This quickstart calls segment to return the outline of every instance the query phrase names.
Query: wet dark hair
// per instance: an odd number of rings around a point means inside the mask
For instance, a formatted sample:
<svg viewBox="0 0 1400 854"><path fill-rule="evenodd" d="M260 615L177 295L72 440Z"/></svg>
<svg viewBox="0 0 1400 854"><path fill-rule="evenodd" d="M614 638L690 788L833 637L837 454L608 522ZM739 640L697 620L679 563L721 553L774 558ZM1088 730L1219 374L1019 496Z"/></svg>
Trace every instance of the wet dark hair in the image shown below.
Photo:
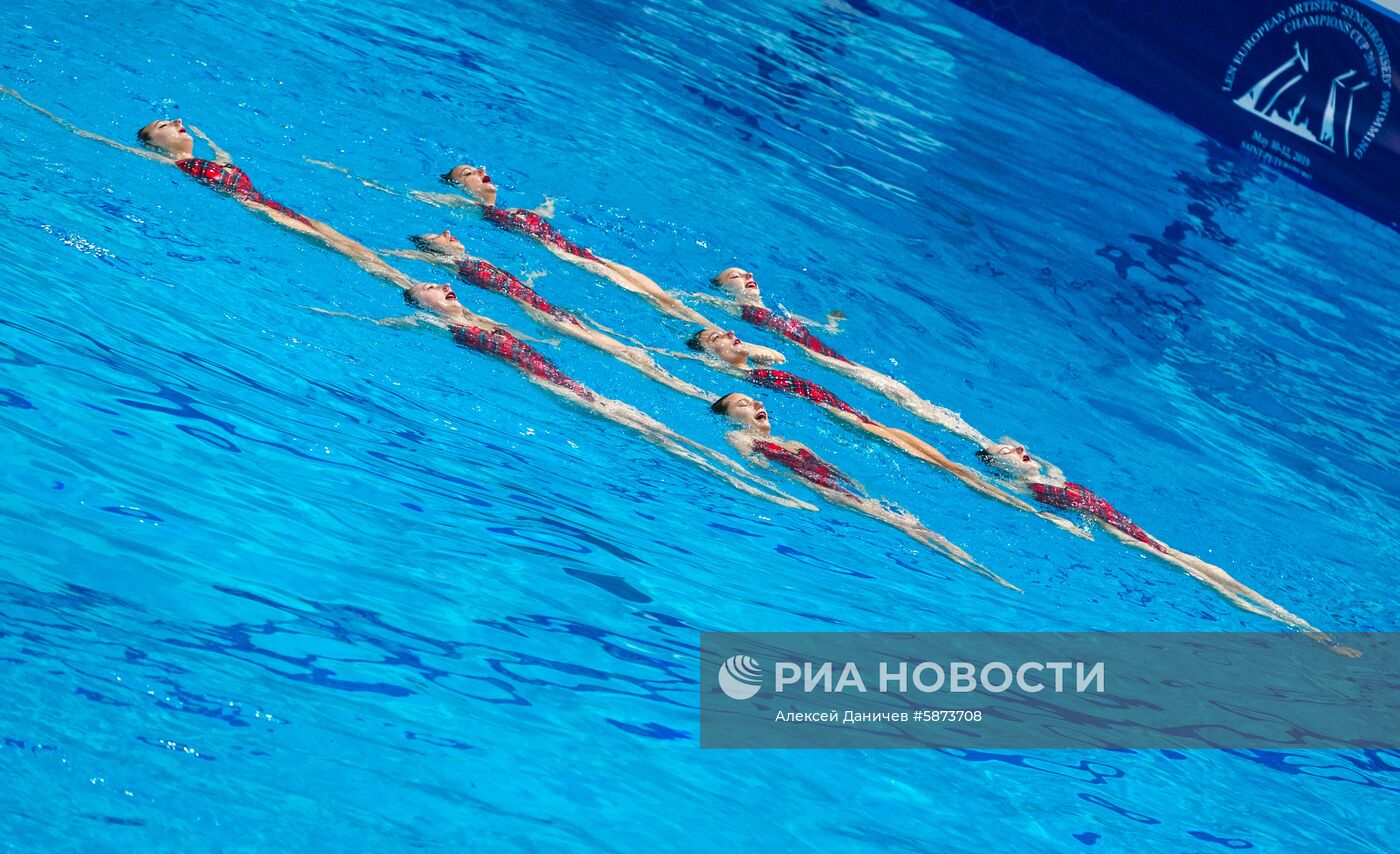
<svg viewBox="0 0 1400 854"><path fill-rule="evenodd" d="M411 289L405 289L403 292L404 301L409 305L416 308L421 306L420 305L419 301L415 298Z"/></svg>
<svg viewBox="0 0 1400 854"><path fill-rule="evenodd" d="M695 351L702 352L706 351L702 337L708 329L708 327L699 330L686 341L686 346Z"/></svg>
<svg viewBox="0 0 1400 854"><path fill-rule="evenodd" d="M1010 480L1013 476L1011 472L989 451L984 449L976 451L977 459L987 467L988 473L992 478L1002 480Z"/></svg>
<svg viewBox="0 0 1400 854"><path fill-rule="evenodd" d="M441 182L450 186L458 186L456 182L452 177L452 169L440 175Z"/></svg>
<svg viewBox="0 0 1400 854"><path fill-rule="evenodd" d="M738 395L738 391L721 396L711 404L710 409L714 414L726 415L730 406L725 402Z"/></svg>
<svg viewBox="0 0 1400 854"><path fill-rule="evenodd" d="M144 147L154 150L156 149L150 138L151 135L147 125L137 130L136 137L139 143Z"/></svg>
<svg viewBox="0 0 1400 854"><path fill-rule="evenodd" d="M434 254L448 254L438 247L428 239L426 235L410 235L408 239L415 247L422 251Z"/></svg>

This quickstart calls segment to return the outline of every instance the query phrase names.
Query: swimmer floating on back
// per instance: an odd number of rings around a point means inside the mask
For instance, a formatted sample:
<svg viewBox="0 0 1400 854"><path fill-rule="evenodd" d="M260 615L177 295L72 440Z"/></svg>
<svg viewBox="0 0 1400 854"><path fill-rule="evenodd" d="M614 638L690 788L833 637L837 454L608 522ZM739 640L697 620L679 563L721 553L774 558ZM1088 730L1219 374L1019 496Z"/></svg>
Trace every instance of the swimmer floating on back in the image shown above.
<svg viewBox="0 0 1400 854"><path fill-rule="evenodd" d="M958 564L1013 590L1021 591L980 564L960 548L926 527L914 516L865 495L860 486L800 443L773 436L768 415L762 403L742 393L729 393L712 404L712 411L727 417L741 428L728 434L727 438L742 454L762 465L779 464L804 481L830 502L862 513L892 526Z"/></svg>
<svg viewBox="0 0 1400 854"><path fill-rule="evenodd" d="M713 357L711 364L760 386L805 399L820 407L838 421L881 438L908 454L950 473L972 489L1020 510L1033 513L1080 537L1089 537L1066 519L1036 509L1021 499L988 482L973 470L950 460L935 448L908 432L881 424L855 409L822 386L779 369L750 367L747 346L731 331L708 328L698 331L688 342L688 346Z"/></svg>
<svg viewBox="0 0 1400 854"><path fill-rule="evenodd" d="M145 148L126 145L83 129L30 101L12 89L0 86L0 94L8 95L81 137L93 140L141 157L174 166L203 184L232 197L251 210L265 215L275 223L313 238L346 255L367 271L395 282L399 275L369 248L340 233L325 223L311 219L265 196L254 188L248 174L231 162L229 155L196 127L184 125L180 118L154 121L139 129L136 136ZM209 145L214 155L213 160L193 157L194 141L191 132Z"/></svg>
<svg viewBox="0 0 1400 854"><path fill-rule="evenodd" d="M1223 569L1175 549L1152 536L1106 501L1082 485L1067 481L1061 469L1031 456L1022 445L1004 442L992 444L978 455L988 464L1009 475L1013 486L1026 492L1043 504L1083 514L1122 542L1178 567L1215 590L1239 608L1277 621L1302 632L1341 654L1354 657L1360 654L1355 650L1337 645L1333 640L1297 616L1234 579Z"/></svg>

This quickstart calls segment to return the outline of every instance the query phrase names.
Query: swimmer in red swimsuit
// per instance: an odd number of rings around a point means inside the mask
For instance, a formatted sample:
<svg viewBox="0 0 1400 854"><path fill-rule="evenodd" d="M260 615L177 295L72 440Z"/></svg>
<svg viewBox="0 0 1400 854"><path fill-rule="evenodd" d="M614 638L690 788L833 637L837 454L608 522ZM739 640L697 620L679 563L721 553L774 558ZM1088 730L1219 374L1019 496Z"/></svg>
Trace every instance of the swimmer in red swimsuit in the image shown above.
<svg viewBox="0 0 1400 854"><path fill-rule="evenodd" d="M898 529L915 540L953 561L1013 590L1019 590L977 562L963 550L927 527L906 511L867 496L858 484L800 443L773 436L768 414L762 403L742 393L730 393L711 405L712 411L725 416L740 428L728 434L727 439L743 454L761 465L780 466L805 482L830 502L864 514Z"/></svg>
<svg viewBox="0 0 1400 854"><path fill-rule="evenodd" d="M410 238L418 250L387 250L384 254L415 259L450 267L461 281L505 296L516 302L534 319L545 327L603 351L658 382L689 396L710 401L714 396L695 385L673 375L660 367L645 349L623 343L572 313L550 302L521 280L487 261L469 255L460 241L448 231L417 235Z"/></svg>
<svg viewBox="0 0 1400 854"><path fill-rule="evenodd" d="M711 366L744 378L757 385L807 400L821 408L838 421L854 429L858 429L884 440L907 454L949 473L977 492L1023 511L1034 513L1077 537L1088 538L1087 534L1068 521L1053 514L1038 510L1025 501L989 482L969 467L954 462L926 442L906 431L884 425L852 407L829 390L811 381L778 369L750 367L747 345L732 332L707 327L696 333L687 343L690 348L709 355Z"/></svg>
<svg viewBox="0 0 1400 854"><path fill-rule="evenodd" d="M1039 502L1056 508L1079 513L1124 543L1178 567L1194 578L1212 588L1237 607L1274 620L1307 634L1340 654L1351 656L1360 654L1354 650L1339 646L1330 638L1297 616L1231 577L1224 569L1173 548L1149 534L1111 504L1082 485L1067 481L1060 469L1029 454L1023 445L1006 440L1001 443L994 443L977 454L983 461L1009 476L1013 487L1024 490Z"/></svg>
<svg viewBox="0 0 1400 854"><path fill-rule="evenodd" d="M253 187L250 179L243 170L231 163L214 161L192 157L175 161L176 166L203 184L257 206L263 207L309 226L313 226L312 221L300 214L264 196Z"/></svg>
<svg viewBox="0 0 1400 854"><path fill-rule="evenodd" d="M277 224L320 241L328 247L344 254L368 272L405 287L410 283L369 248L338 232L327 224L309 218L265 196L255 189L247 174L232 164L228 154L197 128L185 125L180 119L154 121L139 130L137 136L143 147L129 146L79 128L67 120L28 100L12 89L0 87L0 94L8 95L77 135L147 159L174 166L204 184L228 195L250 209L266 216ZM193 157L194 141L191 133L204 141L214 152L213 160Z"/></svg>
<svg viewBox="0 0 1400 854"><path fill-rule="evenodd" d="M728 297L724 298L696 294L696 297L721 306L746 321L776 334L798 345L810 358L882 394L911 413L977 444L980 449L990 444L990 440L971 426L956 412L923 399L901 382L858 363L838 352L815 335L810 328L812 322L799 317L775 312L764 305L759 287L751 273L735 266L721 271L712 281ZM835 313L827 327L835 332Z"/></svg>

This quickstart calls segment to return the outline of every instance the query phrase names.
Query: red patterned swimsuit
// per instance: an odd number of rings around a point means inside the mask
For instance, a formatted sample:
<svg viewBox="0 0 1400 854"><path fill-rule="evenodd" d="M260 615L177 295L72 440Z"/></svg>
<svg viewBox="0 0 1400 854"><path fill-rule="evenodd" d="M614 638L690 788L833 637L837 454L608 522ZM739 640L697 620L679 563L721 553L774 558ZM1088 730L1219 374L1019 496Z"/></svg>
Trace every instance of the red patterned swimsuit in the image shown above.
<svg viewBox="0 0 1400 854"><path fill-rule="evenodd" d="M853 415L866 424L874 424L872 420L843 401L826 388L781 370L764 368L750 371L746 378L757 385L807 399L818 404L831 406L839 410Z"/></svg>
<svg viewBox="0 0 1400 854"><path fill-rule="evenodd" d="M1154 540L1141 528L1130 519L1086 487L1069 481L1062 487L1032 482L1031 486L1035 498L1042 503L1063 509L1079 511L1094 516L1110 526L1165 554L1165 548Z"/></svg>
<svg viewBox="0 0 1400 854"><path fill-rule="evenodd" d="M456 265L459 278L465 282L500 293L530 306L557 319L569 322L576 326L581 326L579 320L568 312L550 303L517 278L484 260L477 259L459 260Z"/></svg>
<svg viewBox="0 0 1400 854"><path fill-rule="evenodd" d="M850 360L839 354L814 335L806 325L792 318L780 316L768 309L760 306L743 305L741 315L745 321L767 328L809 350L850 364Z"/></svg>
<svg viewBox="0 0 1400 854"><path fill-rule="evenodd" d="M534 212L516 208L507 209L485 204L482 208L483 215L487 220L504 229L527 235L547 245L551 245L578 257L592 261L600 260L592 251L567 239L543 217Z"/></svg>
<svg viewBox="0 0 1400 854"><path fill-rule="evenodd" d="M312 224L306 217L264 196L253 187L251 180L242 169L232 164L226 164L199 158L187 158L176 162L177 167L205 185L240 199L256 203L308 225Z"/></svg>
<svg viewBox="0 0 1400 854"><path fill-rule="evenodd" d="M852 488L849 479L834 467L824 462L808 449L804 448L795 451L783 445L765 440L756 440L753 444L753 450L772 461L779 463L809 482L825 488L845 493L854 497L859 497Z"/></svg>
<svg viewBox="0 0 1400 854"><path fill-rule="evenodd" d="M454 338L459 344L486 353L498 356L516 365L528 373L551 384L568 390L588 401L594 400L594 394L561 371L544 356L525 343L503 329L485 330L476 326L453 325L451 329Z"/></svg>

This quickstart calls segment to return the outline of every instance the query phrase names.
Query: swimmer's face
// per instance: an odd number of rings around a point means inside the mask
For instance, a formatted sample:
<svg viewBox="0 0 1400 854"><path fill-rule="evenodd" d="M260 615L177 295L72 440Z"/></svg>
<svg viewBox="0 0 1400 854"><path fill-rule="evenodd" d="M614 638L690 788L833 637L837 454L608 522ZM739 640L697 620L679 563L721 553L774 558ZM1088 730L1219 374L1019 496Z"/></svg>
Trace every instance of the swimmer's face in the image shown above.
<svg viewBox="0 0 1400 854"><path fill-rule="evenodd" d="M149 146L176 157L189 157L193 151L193 141L180 118L170 120L157 120L145 126L138 131L138 138Z"/></svg>
<svg viewBox="0 0 1400 854"><path fill-rule="evenodd" d="M733 394L728 397L724 414L732 421L743 428L756 430L764 435L768 435L771 431L768 413L761 402L744 394Z"/></svg>
<svg viewBox="0 0 1400 854"><path fill-rule="evenodd" d="M722 291L737 299L742 298L746 295L758 295L758 287L751 273L740 268L732 267L724 270L715 277L714 282Z"/></svg>
<svg viewBox="0 0 1400 854"><path fill-rule="evenodd" d="M446 229L441 232L418 235L413 238L413 242L425 251L445 255L457 255L465 252L465 246Z"/></svg>
<svg viewBox="0 0 1400 854"><path fill-rule="evenodd" d="M408 290L408 297L416 305L422 308L442 314L452 314L461 310L456 294L449 285L421 283Z"/></svg>
<svg viewBox="0 0 1400 854"><path fill-rule="evenodd" d="M699 340L705 351L714 355L723 361L732 365L740 366L746 363L750 354L748 348L737 337L733 331L726 331L715 328L703 330Z"/></svg>
<svg viewBox="0 0 1400 854"><path fill-rule="evenodd" d="M486 204L494 206L497 195L497 188L484 168L467 165L459 165L450 170L445 177L449 183L459 187Z"/></svg>
<svg viewBox="0 0 1400 854"><path fill-rule="evenodd" d="M1028 454L1023 445L1004 443L991 445L985 449L985 459L991 464L1017 475L1025 477L1037 475L1041 473L1041 463Z"/></svg>

